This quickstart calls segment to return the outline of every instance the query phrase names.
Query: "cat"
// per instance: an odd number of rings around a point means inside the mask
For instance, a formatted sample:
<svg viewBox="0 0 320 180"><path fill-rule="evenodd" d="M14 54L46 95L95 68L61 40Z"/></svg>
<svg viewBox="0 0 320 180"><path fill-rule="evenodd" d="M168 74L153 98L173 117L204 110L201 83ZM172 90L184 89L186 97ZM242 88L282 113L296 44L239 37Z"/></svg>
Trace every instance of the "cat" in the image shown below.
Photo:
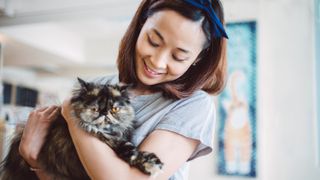
<svg viewBox="0 0 320 180"><path fill-rule="evenodd" d="M133 130L133 122L135 115L134 110L130 103L127 86L121 85L100 84L91 82L86 82L78 77L79 87L75 88L71 100L72 114L81 128L103 141L112 148L119 157L133 167L137 168L142 172L148 175L154 176L161 171L163 164L159 158L153 153L140 151L130 142L131 134ZM59 115L50 127L49 131L44 144L37 159L42 170L49 174L53 179L66 180L75 180L90 179L80 161L69 133L67 125L61 114ZM0 173L0 179L5 180L18 180L27 179L29 180L38 179L35 172L31 171L29 166L19 154L19 148L22 132L19 132L13 139L10 147L9 152L4 160L1 164Z"/></svg>

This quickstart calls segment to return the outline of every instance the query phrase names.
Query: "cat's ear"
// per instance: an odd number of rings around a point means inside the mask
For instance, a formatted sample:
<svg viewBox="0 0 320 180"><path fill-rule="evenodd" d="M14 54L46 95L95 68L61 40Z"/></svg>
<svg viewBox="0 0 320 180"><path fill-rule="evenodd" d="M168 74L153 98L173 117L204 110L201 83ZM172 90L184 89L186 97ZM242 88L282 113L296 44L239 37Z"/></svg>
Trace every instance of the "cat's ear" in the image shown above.
<svg viewBox="0 0 320 180"><path fill-rule="evenodd" d="M81 87L87 90L88 90L89 84L85 81L78 77L77 78L77 79Z"/></svg>
<svg viewBox="0 0 320 180"><path fill-rule="evenodd" d="M118 83L117 87L118 85L118 87L121 92L126 91L128 90L126 89L133 87L133 84L128 84L120 82L121 83Z"/></svg>
<svg viewBox="0 0 320 180"><path fill-rule="evenodd" d="M106 86L107 90L106 88L107 91L106 92L110 95L114 97L119 96L121 96L121 91L120 93L119 89L117 85L116 86L110 85L108 85Z"/></svg>
<svg viewBox="0 0 320 180"><path fill-rule="evenodd" d="M131 84L119 83L118 86L120 92L122 96L123 97L124 97L128 98L129 96L129 91L128 90L133 87L133 86L132 82Z"/></svg>

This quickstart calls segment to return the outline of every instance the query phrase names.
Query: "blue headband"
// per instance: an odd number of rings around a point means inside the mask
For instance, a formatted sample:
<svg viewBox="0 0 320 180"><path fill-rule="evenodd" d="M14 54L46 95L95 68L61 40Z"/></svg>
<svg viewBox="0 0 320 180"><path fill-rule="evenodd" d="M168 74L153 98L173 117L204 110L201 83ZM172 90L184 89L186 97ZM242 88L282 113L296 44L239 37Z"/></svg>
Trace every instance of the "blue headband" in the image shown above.
<svg viewBox="0 0 320 180"><path fill-rule="evenodd" d="M227 33L226 33L224 28L211 5L210 1L208 0L186 0L184 1L191 5L199 9L204 11L210 18L210 19L214 33L214 37L218 37L216 38L223 37L228 38Z"/></svg>

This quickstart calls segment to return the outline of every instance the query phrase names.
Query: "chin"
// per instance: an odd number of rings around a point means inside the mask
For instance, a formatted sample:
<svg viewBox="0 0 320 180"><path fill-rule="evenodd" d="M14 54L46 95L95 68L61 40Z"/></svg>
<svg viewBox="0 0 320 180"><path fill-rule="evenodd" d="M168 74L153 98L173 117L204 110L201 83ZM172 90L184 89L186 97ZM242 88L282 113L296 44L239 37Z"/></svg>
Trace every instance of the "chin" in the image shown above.
<svg viewBox="0 0 320 180"><path fill-rule="evenodd" d="M145 85L148 86L156 85L157 84L162 83L159 81L151 80L145 77L139 78L141 77L138 77L140 82Z"/></svg>
<svg viewBox="0 0 320 180"><path fill-rule="evenodd" d="M141 72L137 74L137 77L140 82L141 83L147 86L155 85L156 84L161 83L158 78L150 78L144 75L143 72Z"/></svg>

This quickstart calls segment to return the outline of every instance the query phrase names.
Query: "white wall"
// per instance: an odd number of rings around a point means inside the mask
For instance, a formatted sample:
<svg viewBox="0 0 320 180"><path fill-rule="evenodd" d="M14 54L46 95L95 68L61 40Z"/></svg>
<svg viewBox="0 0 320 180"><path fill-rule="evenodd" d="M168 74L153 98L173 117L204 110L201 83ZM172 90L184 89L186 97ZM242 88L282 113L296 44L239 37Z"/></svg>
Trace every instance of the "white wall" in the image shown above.
<svg viewBox="0 0 320 180"><path fill-rule="evenodd" d="M258 154L257 159L258 163L257 176L255 179L264 180L315 180L320 179L320 168L316 164L316 126L314 100L314 53L314 0L259 0L258 23L258 83L258 117L257 121L258 145ZM194 162L191 172L191 180L204 180L241 179L236 177L231 178L218 176L214 173L216 158L214 153L208 157L200 159ZM247 10L239 7L236 14Z"/></svg>
<svg viewBox="0 0 320 180"><path fill-rule="evenodd" d="M315 31L316 35L315 42L315 47L319 50L315 52L316 58L315 56L316 62L315 70L316 70L315 74L317 78L315 80L317 84L315 89L316 91L316 97L317 101L316 106L315 108L319 110L320 108L320 49L319 51L320 47L320 0L315 0L315 10L316 16ZM317 128L320 129L320 111L316 113L317 117ZM317 138L318 143L317 150L320 152L320 131L318 131L318 140ZM320 167L320 153L319 153L318 158L318 164Z"/></svg>
<svg viewBox="0 0 320 180"><path fill-rule="evenodd" d="M280 180L284 179L297 180L305 179L312 180L320 179L320 167L316 167L316 152L314 99L314 84L313 79L314 71L314 32L313 28L314 20L314 4L313 0L282 0L274 1L262 0L260 6L261 13L260 22L260 68L261 73L260 84L260 118L261 122L260 131L261 136L260 141L261 148L260 161L262 161L261 174L263 179L268 180Z"/></svg>

